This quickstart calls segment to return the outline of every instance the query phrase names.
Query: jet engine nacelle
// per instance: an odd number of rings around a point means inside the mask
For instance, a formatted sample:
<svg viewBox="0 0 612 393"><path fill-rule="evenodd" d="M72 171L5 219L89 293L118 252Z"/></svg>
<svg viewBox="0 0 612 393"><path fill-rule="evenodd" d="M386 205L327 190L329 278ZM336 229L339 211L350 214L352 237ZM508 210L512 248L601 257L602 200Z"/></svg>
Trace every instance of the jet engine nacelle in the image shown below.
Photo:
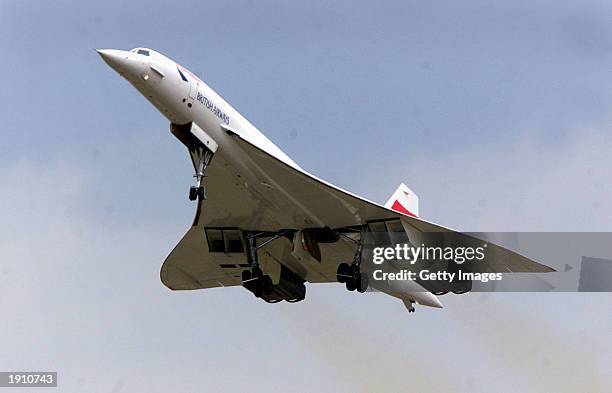
<svg viewBox="0 0 612 393"><path fill-rule="evenodd" d="M339 239L339 234L329 228L325 227L326 228L310 228L299 231L296 232L293 239L293 246L292 253L300 263L306 265L313 260L320 264L322 258L319 243L336 243Z"/></svg>

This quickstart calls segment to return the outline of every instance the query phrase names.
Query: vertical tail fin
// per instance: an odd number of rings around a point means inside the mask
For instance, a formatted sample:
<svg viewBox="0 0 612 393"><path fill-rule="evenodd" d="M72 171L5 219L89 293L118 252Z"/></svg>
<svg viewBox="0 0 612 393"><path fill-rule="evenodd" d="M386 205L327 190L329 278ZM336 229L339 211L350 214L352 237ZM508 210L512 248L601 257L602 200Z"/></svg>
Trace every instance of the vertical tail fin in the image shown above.
<svg viewBox="0 0 612 393"><path fill-rule="evenodd" d="M391 209L408 215L414 217L419 217L419 197L402 182L397 189L392 195L384 206Z"/></svg>

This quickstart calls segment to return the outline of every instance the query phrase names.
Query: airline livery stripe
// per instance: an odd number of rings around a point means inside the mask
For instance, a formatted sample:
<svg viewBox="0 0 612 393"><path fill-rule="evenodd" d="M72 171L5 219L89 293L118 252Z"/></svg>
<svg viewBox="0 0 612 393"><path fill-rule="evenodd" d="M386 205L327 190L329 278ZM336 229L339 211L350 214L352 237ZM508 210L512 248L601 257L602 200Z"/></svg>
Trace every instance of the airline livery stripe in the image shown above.
<svg viewBox="0 0 612 393"><path fill-rule="evenodd" d="M198 77L186 68L177 63L177 66L180 72L181 70L189 75L194 79L200 82L201 83L203 83Z"/></svg>
<svg viewBox="0 0 612 393"><path fill-rule="evenodd" d="M181 77L183 81L187 82L188 81L185 76L181 71L179 67L177 65L177 70Z"/></svg>
<svg viewBox="0 0 612 393"><path fill-rule="evenodd" d="M397 200L396 200L391 207L391 209L408 215L413 217L417 217L417 216L408 210Z"/></svg>

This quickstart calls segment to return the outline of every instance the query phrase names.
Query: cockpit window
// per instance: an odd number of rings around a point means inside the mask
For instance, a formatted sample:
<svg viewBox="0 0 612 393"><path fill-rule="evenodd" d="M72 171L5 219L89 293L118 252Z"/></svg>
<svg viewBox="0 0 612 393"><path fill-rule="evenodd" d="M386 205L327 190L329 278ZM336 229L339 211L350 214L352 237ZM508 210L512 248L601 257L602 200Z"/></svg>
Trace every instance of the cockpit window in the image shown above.
<svg viewBox="0 0 612 393"><path fill-rule="evenodd" d="M137 52L137 53L142 55L149 56L150 54L148 50L140 49Z"/></svg>

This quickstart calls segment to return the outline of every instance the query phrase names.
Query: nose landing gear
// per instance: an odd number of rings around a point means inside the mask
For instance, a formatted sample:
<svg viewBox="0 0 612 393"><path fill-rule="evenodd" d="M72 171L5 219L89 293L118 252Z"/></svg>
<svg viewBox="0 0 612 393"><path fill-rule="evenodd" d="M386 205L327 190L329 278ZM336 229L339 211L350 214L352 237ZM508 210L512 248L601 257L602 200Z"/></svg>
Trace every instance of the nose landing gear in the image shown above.
<svg viewBox="0 0 612 393"><path fill-rule="evenodd" d="M189 194L189 200L194 201L197 199L201 201L206 199L206 193L205 188L203 184L203 180L205 176L206 169L212 158L213 154L210 150L203 146L199 146L193 150L195 150L194 154L198 159L198 164L196 173L194 176L196 179L196 186L190 187Z"/></svg>
<svg viewBox="0 0 612 393"><path fill-rule="evenodd" d="M206 198L205 188L202 186L191 186L189 192L189 200L194 201L199 198L201 200L207 199Z"/></svg>
<svg viewBox="0 0 612 393"><path fill-rule="evenodd" d="M206 175L206 170L218 148L218 144L200 127L194 121L183 125L171 123L170 127L172 134L176 136L188 149L195 171L196 185L190 187L188 196L191 201L198 199L201 201L206 199L206 191L202 181Z"/></svg>

